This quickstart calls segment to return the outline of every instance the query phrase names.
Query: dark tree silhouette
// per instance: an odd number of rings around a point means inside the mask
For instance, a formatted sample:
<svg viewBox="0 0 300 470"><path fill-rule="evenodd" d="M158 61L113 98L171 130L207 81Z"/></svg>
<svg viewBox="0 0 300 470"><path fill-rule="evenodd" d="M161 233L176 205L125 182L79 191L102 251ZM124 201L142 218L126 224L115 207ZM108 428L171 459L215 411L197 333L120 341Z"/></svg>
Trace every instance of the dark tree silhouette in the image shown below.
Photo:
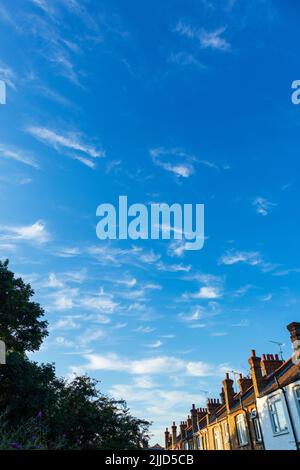
<svg viewBox="0 0 300 470"><path fill-rule="evenodd" d="M47 322L43 320L44 311L39 304L31 301L34 292L29 283L25 284L21 278L15 278L13 273L8 268L8 260L0 263L0 338L5 342L7 350L20 352L33 351L38 350L43 340L47 335Z"/></svg>

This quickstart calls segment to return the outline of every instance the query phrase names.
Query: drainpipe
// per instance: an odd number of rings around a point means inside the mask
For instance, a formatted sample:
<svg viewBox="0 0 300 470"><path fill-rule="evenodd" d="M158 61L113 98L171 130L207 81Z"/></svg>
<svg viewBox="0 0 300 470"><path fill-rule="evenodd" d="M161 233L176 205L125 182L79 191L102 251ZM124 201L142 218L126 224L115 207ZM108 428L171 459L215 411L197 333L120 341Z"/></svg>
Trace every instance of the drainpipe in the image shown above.
<svg viewBox="0 0 300 470"><path fill-rule="evenodd" d="M294 423L291 412L290 408L286 395L286 391L279 383L277 376L275 375L274 377L277 385L280 390L282 391L284 398L286 406L288 413L289 418L292 430L293 436L297 450L300 450L300 447L297 438L297 436Z"/></svg>

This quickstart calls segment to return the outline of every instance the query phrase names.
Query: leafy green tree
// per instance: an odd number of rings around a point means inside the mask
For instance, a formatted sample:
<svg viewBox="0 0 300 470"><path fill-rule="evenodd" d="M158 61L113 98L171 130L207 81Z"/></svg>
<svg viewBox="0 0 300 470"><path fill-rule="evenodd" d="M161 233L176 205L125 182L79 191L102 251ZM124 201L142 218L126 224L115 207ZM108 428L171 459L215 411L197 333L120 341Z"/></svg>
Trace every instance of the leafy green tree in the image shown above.
<svg viewBox="0 0 300 470"><path fill-rule="evenodd" d="M25 284L21 278L15 278L14 273L8 269L9 260L0 263L0 337L5 343L8 351L16 351L21 352L38 350L43 340L47 335L47 322L42 319L44 311L38 303L31 301L34 292L29 283Z"/></svg>
<svg viewBox="0 0 300 470"><path fill-rule="evenodd" d="M29 360L27 357L20 353L10 352L7 356L6 365L0 367L0 413L5 412L7 421L13 427L17 426L31 418L36 416L41 412L52 409L58 399L59 392L63 388L64 384L62 380L57 378L55 374L55 369L53 364L38 364Z"/></svg>
<svg viewBox="0 0 300 470"><path fill-rule="evenodd" d="M63 436L66 440L70 448L77 446L84 449L136 449L147 446L148 438L148 428L150 423L146 421L137 419L131 416L125 402L121 400L118 401L110 398L100 393L98 389L98 382L86 376L81 376L75 378L71 383L65 382L64 387L61 389L54 413L50 418L49 425L50 432L49 435L50 440L56 436Z"/></svg>

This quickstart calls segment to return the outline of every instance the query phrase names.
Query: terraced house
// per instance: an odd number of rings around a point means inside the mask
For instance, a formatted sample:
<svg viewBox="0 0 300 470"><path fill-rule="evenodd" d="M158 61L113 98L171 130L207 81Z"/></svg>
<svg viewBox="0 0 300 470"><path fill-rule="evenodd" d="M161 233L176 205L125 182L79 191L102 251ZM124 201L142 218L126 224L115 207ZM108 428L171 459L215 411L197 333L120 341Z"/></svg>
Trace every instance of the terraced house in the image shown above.
<svg viewBox="0 0 300 470"><path fill-rule="evenodd" d="M273 450L281 449L300 450L300 323L294 322L287 326L290 333L294 352L293 356L286 361L280 359L278 355L269 354L258 357L253 349L249 359L250 373L248 377L239 376L238 382L239 392L234 392L234 383L228 372L225 377L219 399L208 399L206 408L198 408L193 404L188 418L177 426L174 421L170 431L167 427L165 434L165 449L176 450Z"/></svg>

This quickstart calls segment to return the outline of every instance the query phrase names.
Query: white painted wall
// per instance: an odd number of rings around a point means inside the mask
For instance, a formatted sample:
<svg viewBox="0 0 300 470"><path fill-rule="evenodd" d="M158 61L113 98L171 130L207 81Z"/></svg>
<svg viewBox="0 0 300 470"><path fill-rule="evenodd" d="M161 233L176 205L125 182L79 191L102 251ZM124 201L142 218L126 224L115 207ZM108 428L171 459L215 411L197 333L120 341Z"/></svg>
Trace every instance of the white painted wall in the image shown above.
<svg viewBox="0 0 300 470"><path fill-rule="evenodd" d="M296 450L296 446L287 409L282 390L277 390L277 391L266 396L257 399L257 409L259 416L266 451L267 450ZM274 434L268 404L268 398L279 395L281 397L288 429L287 431L279 434ZM295 388L300 386L300 380L299 380L285 387L287 398L297 436L298 443L300 443L300 408L296 400L295 392Z"/></svg>

